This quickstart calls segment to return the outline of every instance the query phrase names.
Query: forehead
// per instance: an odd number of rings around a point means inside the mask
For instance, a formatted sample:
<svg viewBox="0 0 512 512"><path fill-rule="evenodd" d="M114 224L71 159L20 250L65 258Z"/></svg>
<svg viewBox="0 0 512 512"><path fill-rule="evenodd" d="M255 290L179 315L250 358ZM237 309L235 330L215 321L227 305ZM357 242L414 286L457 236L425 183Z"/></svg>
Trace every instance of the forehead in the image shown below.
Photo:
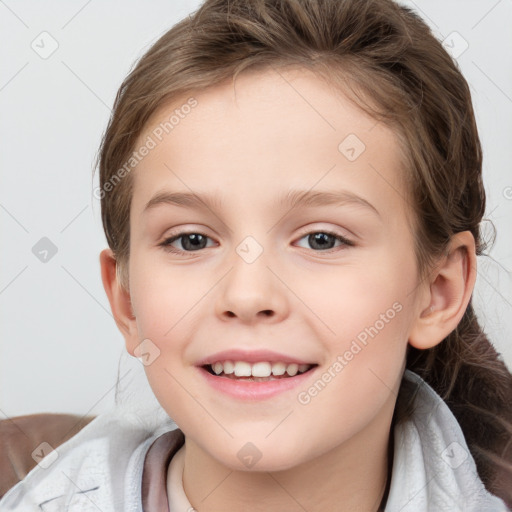
<svg viewBox="0 0 512 512"><path fill-rule="evenodd" d="M345 185L356 193L368 194L384 208L389 201L408 207L403 178L403 155L396 135L389 127L377 122L354 104L338 89L305 68L241 72L233 85L231 79L203 90L191 92L162 105L151 117L137 142L137 147L152 138L155 147L137 165L134 173L134 194L132 208L140 213L151 196L165 188L191 192L216 191L225 196L232 190L243 193L247 199L253 196L283 195L288 188L338 188Z"/></svg>

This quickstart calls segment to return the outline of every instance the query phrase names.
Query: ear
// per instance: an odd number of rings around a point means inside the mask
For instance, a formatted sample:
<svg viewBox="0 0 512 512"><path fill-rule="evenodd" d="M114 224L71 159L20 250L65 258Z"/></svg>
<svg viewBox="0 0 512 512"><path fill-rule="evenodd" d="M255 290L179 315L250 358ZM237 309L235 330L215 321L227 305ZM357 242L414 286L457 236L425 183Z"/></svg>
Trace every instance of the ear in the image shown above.
<svg viewBox="0 0 512 512"><path fill-rule="evenodd" d="M138 338L138 332L135 318L132 307L129 291L125 290L121 285L117 271L117 262L111 249L104 249L100 254L101 275L104 288L109 300L114 319L125 340L126 350L133 356L134 350L139 343Z"/></svg>
<svg viewBox="0 0 512 512"><path fill-rule="evenodd" d="M423 289L421 305L409 336L409 344L418 349L428 349L440 343L455 329L462 318L471 297L476 279L476 255L474 238L470 231L464 231L453 236L446 252L440 259L432 272L430 280Z"/></svg>

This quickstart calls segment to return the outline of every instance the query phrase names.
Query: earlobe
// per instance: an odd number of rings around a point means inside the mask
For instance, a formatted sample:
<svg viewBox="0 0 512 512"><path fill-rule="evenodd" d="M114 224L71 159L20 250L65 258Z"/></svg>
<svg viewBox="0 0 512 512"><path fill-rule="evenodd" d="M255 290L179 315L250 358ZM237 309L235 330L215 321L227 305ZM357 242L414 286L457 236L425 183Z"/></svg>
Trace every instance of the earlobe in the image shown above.
<svg viewBox="0 0 512 512"><path fill-rule="evenodd" d="M117 263L112 251L108 248L100 252L100 262L102 282L109 301L114 319L125 340L127 351L132 355L134 350L138 343L136 319L133 310L129 291L125 290L121 285L117 269Z"/></svg>
<svg viewBox="0 0 512 512"><path fill-rule="evenodd" d="M421 350L431 348L443 341L458 325L469 303L476 279L476 257L474 236L468 231L464 231L453 236L446 253L439 261L432 274L430 282L426 284L425 297L409 334L409 344Z"/></svg>

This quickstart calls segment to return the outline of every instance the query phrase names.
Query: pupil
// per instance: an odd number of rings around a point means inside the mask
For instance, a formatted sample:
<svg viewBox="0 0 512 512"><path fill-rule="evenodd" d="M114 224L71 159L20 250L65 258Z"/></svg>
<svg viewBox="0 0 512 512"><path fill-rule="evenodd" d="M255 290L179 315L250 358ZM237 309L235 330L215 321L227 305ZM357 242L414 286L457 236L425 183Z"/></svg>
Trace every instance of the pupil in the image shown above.
<svg viewBox="0 0 512 512"><path fill-rule="evenodd" d="M320 249L325 249L326 245L330 245L328 241L330 237L332 240L332 235L330 235L326 233L316 233L309 236L310 240L309 241L312 247L316 247L315 246L316 243Z"/></svg>
<svg viewBox="0 0 512 512"><path fill-rule="evenodd" d="M205 241L204 237L200 234L198 234L192 233L185 236L184 235L183 242L182 242L185 249L190 249L194 250L199 248L203 248L205 247L201 246L201 241L203 242Z"/></svg>

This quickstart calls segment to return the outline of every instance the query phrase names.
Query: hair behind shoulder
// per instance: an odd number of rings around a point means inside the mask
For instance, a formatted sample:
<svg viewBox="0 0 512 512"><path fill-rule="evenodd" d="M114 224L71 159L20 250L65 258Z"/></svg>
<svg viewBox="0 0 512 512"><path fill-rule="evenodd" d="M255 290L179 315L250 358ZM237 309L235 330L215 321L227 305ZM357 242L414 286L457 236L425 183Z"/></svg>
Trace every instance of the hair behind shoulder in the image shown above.
<svg viewBox="0 0 512 512"><path fill-rule="evenodd" d="M120 87L98 156L101 190L125 166L148 119L165 102L235 78L242 70L299 65L311 69L340 88L367 113L394 128L403 150L405 178L410 188L415 214L411 221L415 237L415 252L421 277L427 276L435 258L443 253L452 235L468 229L474 236L478 255L483 254L480 226L485 210L485 193L482 181L482 153L468 85L455 63L415 11L389 0L207 0L198 10L165 33L140 60ZM408 347L406 367L426 380L446 402L460 423L482 480L489 491L502 498L512 509L512 375L481 329L470 303L459 326L436 348L423 351ZM101 198L102 220L107 240L117 259L124 286L128 287L129 225L132 179L129 173ZM407 419L407 403L398 399L393 422Z"/></svg>

